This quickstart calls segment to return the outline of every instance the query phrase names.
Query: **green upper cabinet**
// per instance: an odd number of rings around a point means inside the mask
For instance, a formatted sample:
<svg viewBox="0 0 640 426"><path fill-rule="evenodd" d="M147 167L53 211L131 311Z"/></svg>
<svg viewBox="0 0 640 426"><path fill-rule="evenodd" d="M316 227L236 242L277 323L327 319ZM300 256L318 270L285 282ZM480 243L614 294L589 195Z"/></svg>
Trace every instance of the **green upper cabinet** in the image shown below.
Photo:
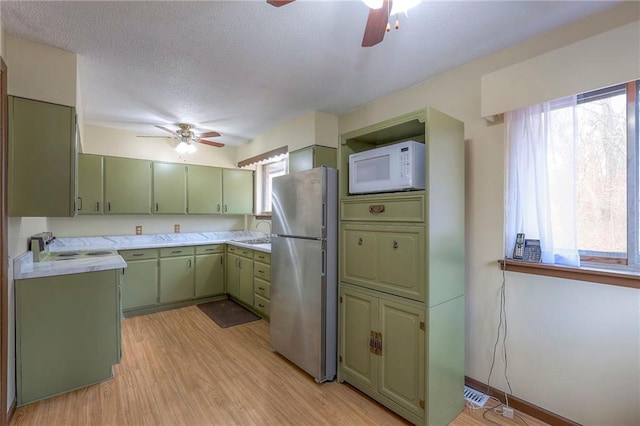
<svg viewBox="0 0 640 426"><path fill-rule="evenodd" d="M158 214L186 214L186 182L187 178L186 171L186 166L182 164L153 162L153 213Z"/></svg>
<svg viewBox="0 0 640 426"><path fill-rule="evenodd" d="M253 172L249 170L231 169L223 169L222 173L223 201L223 214L253 214Z"/></svg>
<svg viewBox="0 0 640 426"><path fill-rule="evenodd" d="M289 173L293 173L310 169L322 166L336 168L337 163L336 150L337 149L318 145L313 145L289 153Z"/></svg>
<svg viewBox="0 0 640 426"><path fill-rule="evenodd" d="M76 115L75 108L38 101L9 96L8 102L9 122L8 212L10 216L53 217L71 217L75 215L76 190L76 166L77 148Z"/></svg>
<svg viewBox="0 0 640 426"><path fill-rule="evenodd" d="M215 167L211 167L192 165L187 165L187 212L190 214L222 214L222 169Z"/></svg>
<svg viewBox="0 0 640 426"><path fill-rule="evenodd" d="M98 155L78 154L78 197L77 208L78 214L82 215L103 214L103 198L104 194L103 187L103 157Z"/></svg>
<svg viewBox="0 0 640 426"><path fill-rule="evenodd" d="M151 161L114 157L105 157L104 162L104 177L106 214L150 214L151 192Z"/></svg>

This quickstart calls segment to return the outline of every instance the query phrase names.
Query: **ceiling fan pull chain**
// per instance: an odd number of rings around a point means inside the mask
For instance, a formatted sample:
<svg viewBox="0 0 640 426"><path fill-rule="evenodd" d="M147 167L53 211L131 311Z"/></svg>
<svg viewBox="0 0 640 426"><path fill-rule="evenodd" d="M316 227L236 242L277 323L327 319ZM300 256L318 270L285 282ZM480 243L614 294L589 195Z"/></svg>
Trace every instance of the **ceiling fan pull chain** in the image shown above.
<svg viewBox="0 0 640 426"><path fill-rule="evenodd" d="M390 25L388 21L386 28L386 32L390 32Z"/></svg>
<svg viewBox="0 0 640 426"><path fill-rule="evenodd" d="M400 28L400 25L398 16L396 14L395 30L396 28L396 30Z"/></svg>

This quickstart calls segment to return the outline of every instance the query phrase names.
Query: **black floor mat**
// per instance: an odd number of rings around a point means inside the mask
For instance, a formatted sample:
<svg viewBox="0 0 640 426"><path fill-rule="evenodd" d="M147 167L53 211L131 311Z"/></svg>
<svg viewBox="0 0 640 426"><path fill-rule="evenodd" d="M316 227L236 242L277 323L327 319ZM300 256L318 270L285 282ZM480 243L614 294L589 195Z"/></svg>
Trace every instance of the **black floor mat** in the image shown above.
<svg viewBox="0 0 640 426"><path fill-rule="evenodd" d="M260 319L261 318L230 299L210 302L198 305L199 308L206 314L217 324L222 328L226 328Z"/></svg>

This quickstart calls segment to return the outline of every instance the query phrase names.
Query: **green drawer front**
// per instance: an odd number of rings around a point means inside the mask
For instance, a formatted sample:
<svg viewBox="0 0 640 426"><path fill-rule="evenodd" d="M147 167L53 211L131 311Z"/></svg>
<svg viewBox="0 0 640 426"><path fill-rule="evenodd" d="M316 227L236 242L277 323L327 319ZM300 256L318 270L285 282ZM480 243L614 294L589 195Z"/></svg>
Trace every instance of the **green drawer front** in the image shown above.
<svg viewBox="0 0 640 426"><path fill-rule="evenodd" d="M258 250L254 251L254 259L259 262L270 264L271 260L271 254L269 253Z"/></svg>
<svg viewBox="0 0 640 426"><path fill-rule="evenodd" d="M164 248L160 249L160 257L188 256L194 254L194 247L171 247L169 248Z"/></svg>
<svg viewBox="0 0 640 426"><path fill-rule="evenodd" d="M255 262L254 265L254 276L258 278L260 278L267 281L270 281L271 277L271 266L266 264L263 264L259 262Z"/></svg>
<svg viewBox="0 0 640 426"><path fill-rule="evenodd" d="M254 308L265 315L268 316L270 315L270 301L259 295L255 295L254 300Z"/></svg>
<svg viewBox="0 0 640 426"><path fill-rule="evenodd" d="M215 245L211 245L197 246L195 248L195 253L198 254L203 254L220 253L224 252L224 244L219 244Z"/></svg>
<svg viewBox="0 0 640 426"><path fill-rule="evenodd" d="M343 199L341 205L341 220L366 221L389 222L425 222L425 198L422 193L418 195L395 195L391 197L372 197L352 199Z"/></svg>
<svg viewBox="0 0 640 426"><path fill-rule="evenodd" d="M158 249L142 249L138 250L126 250L118 251L125 261L130 260L152 259L158 257Z"/></svg>
<svg viewBox="0 0 640 426"><path fill-rule="evenodd" d="M270 283L261 279L255 277L254 282L254 290L255 294L261 296L266 299L270 299Z"/></svg>
<svg viewBox="0 0 640 426"><path fill-rule="evenodd" d="M227 247L227 252L229 253L233 253L242 256L246 257L253 258L254 254L253 250L241 247L228 244Z"/></svg>

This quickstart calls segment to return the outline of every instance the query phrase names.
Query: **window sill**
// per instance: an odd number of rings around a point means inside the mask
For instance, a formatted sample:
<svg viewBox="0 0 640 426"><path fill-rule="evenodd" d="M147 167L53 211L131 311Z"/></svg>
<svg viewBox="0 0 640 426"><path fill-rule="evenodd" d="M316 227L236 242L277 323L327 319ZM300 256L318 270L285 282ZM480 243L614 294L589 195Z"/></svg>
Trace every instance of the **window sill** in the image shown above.
<svg viewBox="0 0 640 426"><path fill-rule="evenodd" d="M580 268L519 261L511 259L505 260L503 259L498 261L500 269L508 271L553 277L576 280L640 289L640 272L628 271L616 271L586 267L580 267Z"/></svg>

